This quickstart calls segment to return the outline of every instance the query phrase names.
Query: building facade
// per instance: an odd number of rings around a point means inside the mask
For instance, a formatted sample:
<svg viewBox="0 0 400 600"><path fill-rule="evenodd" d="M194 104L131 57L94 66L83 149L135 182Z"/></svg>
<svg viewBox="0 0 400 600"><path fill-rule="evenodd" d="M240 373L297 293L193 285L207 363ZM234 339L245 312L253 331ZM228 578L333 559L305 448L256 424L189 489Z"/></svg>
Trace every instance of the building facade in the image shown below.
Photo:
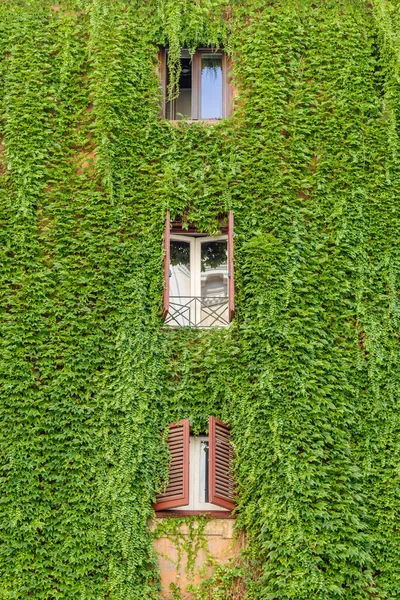
<svg viewBox="0 0 400 600"><path fill-rule="evenodd" d="M0 197L2 349L1 472L0 600L126 600L170 598L324 600L399 599L399 333L400 213L399 205L400 5L398 0L70 0L60 2L8 0L0 3Z"/></svg>

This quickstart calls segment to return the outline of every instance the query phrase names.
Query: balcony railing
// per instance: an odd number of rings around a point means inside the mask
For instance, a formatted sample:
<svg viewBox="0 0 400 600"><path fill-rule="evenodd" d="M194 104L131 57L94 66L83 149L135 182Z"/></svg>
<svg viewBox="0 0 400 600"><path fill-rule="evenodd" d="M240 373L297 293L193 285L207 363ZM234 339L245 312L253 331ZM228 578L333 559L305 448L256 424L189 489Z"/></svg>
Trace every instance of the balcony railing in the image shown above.
<svg viewBox="0 0 400 600"><path fill-rule="evenodd" d="M169 301L169 311L164 323L171 327L175 327L188 326L205 328L226 326L229 324L228 315L228 297L209 297L187 296L170 296Z"/></svg>

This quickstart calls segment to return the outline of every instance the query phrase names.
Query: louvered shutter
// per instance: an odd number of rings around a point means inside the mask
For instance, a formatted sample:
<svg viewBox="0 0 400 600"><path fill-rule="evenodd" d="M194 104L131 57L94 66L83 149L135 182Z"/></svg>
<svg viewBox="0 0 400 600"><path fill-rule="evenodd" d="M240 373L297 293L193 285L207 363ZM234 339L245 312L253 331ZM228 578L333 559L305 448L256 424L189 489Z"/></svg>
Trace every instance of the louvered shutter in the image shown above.
<svg viewBox="0 0 400 600"><path fill-rule="evenodd" d="M229 280L228 287L229 321L232 321L235 311L235 302L234 267L233 257L234 247L233 241L234 225L234 218L233 211L231 210L228 217L228 268Z"/></svg>
<svg viewBox="0 0 400 600"><path fill-rule="evenodd" d="M235 487L233 477L231 471L231 466L233 458L233 450L230 441L229 427L219 420L214 417L209 417L209 501L214 504L232 510L235 506Z"/></svg>
<svg viewBox="0 0 400 600"><path fill-rule="evenodd" d="M161 510L183 506L189 504L189 453L190 425L189 420L182 420L169 426L169 434L167 442L171 458L168 484L164 492L156 497L155 510Z"/></svg>
<svg viewBox="0 0 400 600"><path fill-rule="evenodd" d="M164 240L164 285L163 306L163 310L162 317L164 321L168 315L169 309L170 283L170 276L169 278L170 270L170 212L171 211L167 210L165 223Z"/></svg>

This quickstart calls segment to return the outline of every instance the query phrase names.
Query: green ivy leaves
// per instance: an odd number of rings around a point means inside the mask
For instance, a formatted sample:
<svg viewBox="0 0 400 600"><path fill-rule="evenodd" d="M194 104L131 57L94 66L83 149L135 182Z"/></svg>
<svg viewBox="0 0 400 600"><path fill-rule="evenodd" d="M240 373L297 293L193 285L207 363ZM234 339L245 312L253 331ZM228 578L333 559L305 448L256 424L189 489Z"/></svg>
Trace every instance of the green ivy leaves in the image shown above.
<svg viewBox="0 0 400 600"><path fill-rule="evenodd" d="M11 1L0 3L1 97L0 143L1 263L0 303L2 319L0 371L2 377L0 599L132 600L159 597L159 581L149 524L151 505L167 467L161 432L170 421L190 417L194 433L204 432L210 413L231 423L239 494L237 527L246 530L247 546L240 571L248 599L397 599L400 584L398 523L399 515L399 230L399 1L298 1L148 0L64 0L60 3ZM160 321L163 222L166 208L212 235L219 229L218 216L232 208L235 212L235 246L237 318L227 330L165 332ZM170 47L172 81L176 81L180 47L223 46L233 57L232 75L237 94L233 117L214 126L184 122L174 127L159 118L158 45ZM231 581L238 571L215 577Z"/></svg>

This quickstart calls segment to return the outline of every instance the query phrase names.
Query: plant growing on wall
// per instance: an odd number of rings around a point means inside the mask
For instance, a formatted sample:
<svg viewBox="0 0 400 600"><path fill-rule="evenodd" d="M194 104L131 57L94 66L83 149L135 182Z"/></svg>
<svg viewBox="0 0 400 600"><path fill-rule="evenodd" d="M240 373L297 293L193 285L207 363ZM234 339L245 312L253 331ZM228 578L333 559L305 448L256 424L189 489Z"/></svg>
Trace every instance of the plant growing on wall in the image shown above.
<svg viewBox="0 0 400 600"><path fill-rule="evenodd" d="M239 503L237 526L247 531L245 582L248 598L295 599L396 599L400 588L399 545L399 275L400 271L399 152L399 47L400 7L398 0L162 0L64 0L60 2L8 0L0 3L1 95L0 144L2 375L0 599L130 600L159 598L157 566L148 525L152 515L151 503L169 464L159 436L168 423L190 417L194 432L204 431L211 413L231 425ZM161 319L163 226L167 208L208 234L216 233L220 214L235 211L236 320L226 330L163 330ZM183 122L174 127L159 117L158 46L169 46L172 90L179 76L179 48L222 47L233 56L233 77L238 96L232 117L214 126Z"/></svg>
<svg viewBox="0 0 400 600"><path fill-rule="evenodd" d="M169 556L161 555L173 564L176 575L176 581L170 586L177 598L181 597L181 590L179 578L182 567L182 560L185 556L185 573L190 580L194 578L196 567L196 560L201 550L209 554L207 547L207 541L204 532L206 526L209 519L206 515L200 515L193 517L179 517L165 518L157 523L153 533L154 539L165 537L175 546L177 554L176 561Z"/></svg>

